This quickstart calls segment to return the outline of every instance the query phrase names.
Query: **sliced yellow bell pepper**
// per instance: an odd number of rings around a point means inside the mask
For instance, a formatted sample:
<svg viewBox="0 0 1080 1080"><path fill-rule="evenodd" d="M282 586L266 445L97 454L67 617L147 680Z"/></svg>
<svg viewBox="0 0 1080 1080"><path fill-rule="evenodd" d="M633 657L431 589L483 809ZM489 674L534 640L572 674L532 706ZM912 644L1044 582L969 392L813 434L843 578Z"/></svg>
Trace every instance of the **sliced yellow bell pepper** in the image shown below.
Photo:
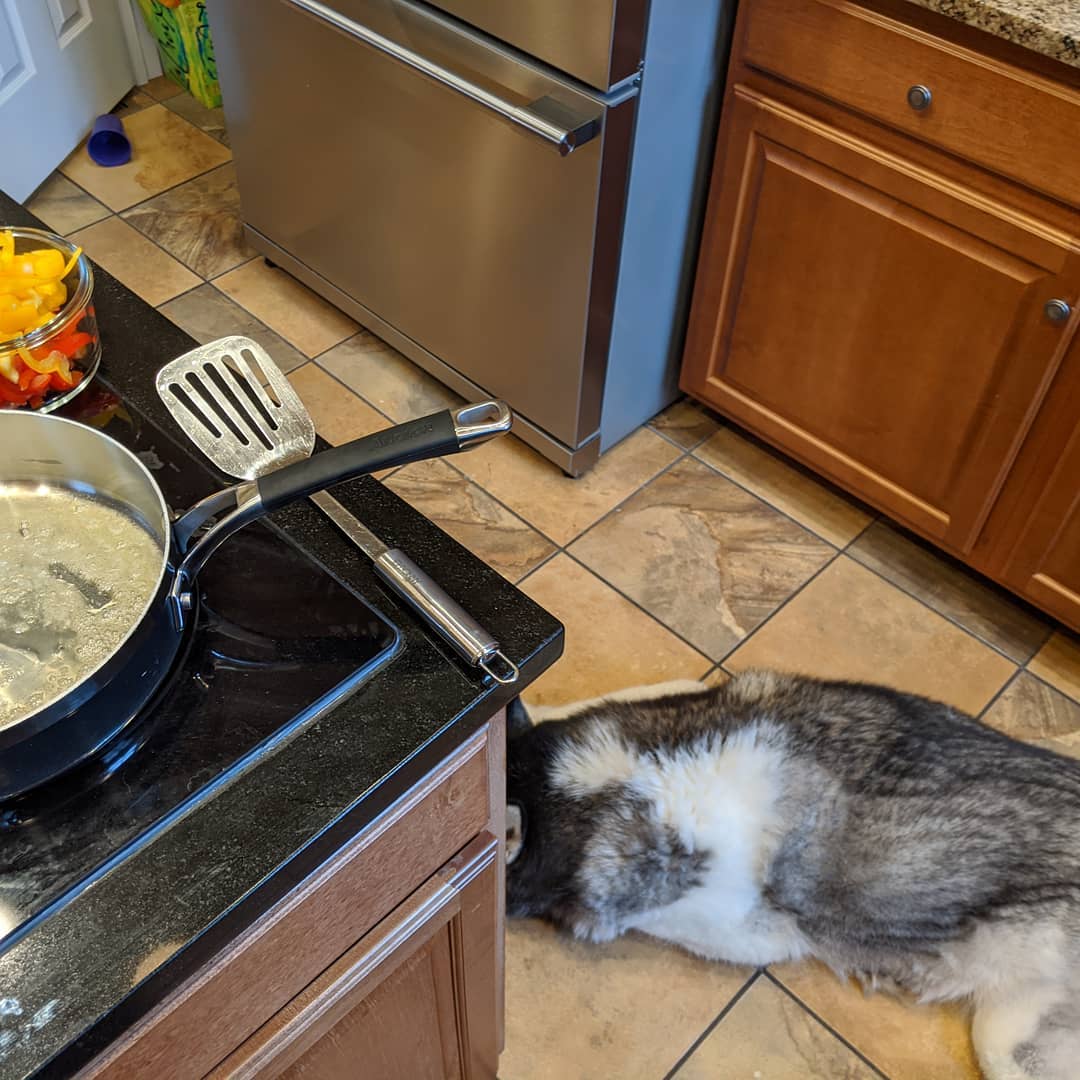
<svg viewBox="0 0 1080 1080"><path fill-rule="evenodd" d="M70 364L68 358L60 350L53 349L43 358L36 358L31 351L25 348L18 348L18 354L26 366L36 373L41 374L50 374L58 371L66 380L70 380Z"/></svg>
<svg viewBox="0 0 1080 1080"><path fill-rule="evenodd" d="M14 362L16 354L9 352L0 353L0 375L9 381L17 384L18 380L18 370Z"/></svg>
<svg viewBox="0 0 1080 1080"><path fill-rule="evenodd" d="M14 235L8 231L0 231L0 338L18 337L43 326L62 309L68 298L68 291L63 280L74 268L82 252L78 247L66 262L63 252L55 248L43 248L16 253Z"/></svg>
<svg viewBox="0 0 1080 1080"><path fill-rule="evenodd" d="M33 325L39 317L40 313L35 305L27 303L21 303L5 311L0 309L0 332L9 335L20 335Z"/></svg>

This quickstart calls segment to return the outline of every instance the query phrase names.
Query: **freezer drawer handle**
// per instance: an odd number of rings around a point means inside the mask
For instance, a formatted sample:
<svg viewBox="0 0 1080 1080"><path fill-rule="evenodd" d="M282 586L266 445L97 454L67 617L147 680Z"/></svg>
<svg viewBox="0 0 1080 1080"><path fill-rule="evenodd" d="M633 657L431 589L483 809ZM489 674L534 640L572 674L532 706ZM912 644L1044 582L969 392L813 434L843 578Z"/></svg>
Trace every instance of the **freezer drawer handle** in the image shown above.
<svg viewBox="0 0 1080 1080"><path fill-rule="evenodd" d="M421 55L336 12L317 0L284 0L289 4L325 22L445 86L493 111L551 144L564 156L597 136L602 128L600 115L584 117L574 116L569 108L547 96L525 106L514 104L438 65Z"/></svg>

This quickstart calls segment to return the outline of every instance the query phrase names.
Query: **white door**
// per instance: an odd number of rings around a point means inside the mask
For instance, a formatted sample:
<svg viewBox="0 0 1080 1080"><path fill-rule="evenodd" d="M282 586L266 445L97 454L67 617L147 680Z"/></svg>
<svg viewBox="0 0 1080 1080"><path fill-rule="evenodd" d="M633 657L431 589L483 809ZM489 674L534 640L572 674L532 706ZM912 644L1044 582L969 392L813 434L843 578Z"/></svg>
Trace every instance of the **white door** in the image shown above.
<svg viewBox="0 0 1080 1080"><path fill-rule="evenodd" d="M0 188L19 201L24 201L83 138L97 116L110 110L134 84L133 69L120 13L120 0L0 0Z"/></svg>

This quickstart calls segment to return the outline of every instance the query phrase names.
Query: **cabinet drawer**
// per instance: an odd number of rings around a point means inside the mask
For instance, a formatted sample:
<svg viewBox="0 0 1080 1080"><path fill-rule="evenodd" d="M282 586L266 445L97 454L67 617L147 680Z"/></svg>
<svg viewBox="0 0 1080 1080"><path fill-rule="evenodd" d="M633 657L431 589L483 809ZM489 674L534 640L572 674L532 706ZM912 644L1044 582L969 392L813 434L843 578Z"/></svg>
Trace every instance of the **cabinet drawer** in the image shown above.
<svg viewBox="0 0 1080 1080"><path fill-rule="evenodd" d="M1072 204L1080 204L1080 172L1075 167L1077 134L1080 130L1080 91L967 49L844 0L754 0L747 20L743 48L746 63L820 94ZM926 86L931 92L930 105L916 112L906 98L912 86Z"/></svg>

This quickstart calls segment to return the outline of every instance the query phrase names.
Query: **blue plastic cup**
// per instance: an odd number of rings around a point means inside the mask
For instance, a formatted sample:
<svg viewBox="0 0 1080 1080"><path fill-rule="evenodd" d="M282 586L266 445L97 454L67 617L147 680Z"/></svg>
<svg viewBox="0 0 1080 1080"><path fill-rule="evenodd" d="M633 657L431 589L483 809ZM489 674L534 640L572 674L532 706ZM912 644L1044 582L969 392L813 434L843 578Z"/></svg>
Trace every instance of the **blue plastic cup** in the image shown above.
<svg viewBox="0 0 1080 1080"><path fill-rule="evenodd" d="M130 161L132 154L131 144L124 131L123 124L119 117L110 113L98 117L95 121L87 145L87 151L92 160L97 164L104 167L110 167L122 165Z"/></svg>

